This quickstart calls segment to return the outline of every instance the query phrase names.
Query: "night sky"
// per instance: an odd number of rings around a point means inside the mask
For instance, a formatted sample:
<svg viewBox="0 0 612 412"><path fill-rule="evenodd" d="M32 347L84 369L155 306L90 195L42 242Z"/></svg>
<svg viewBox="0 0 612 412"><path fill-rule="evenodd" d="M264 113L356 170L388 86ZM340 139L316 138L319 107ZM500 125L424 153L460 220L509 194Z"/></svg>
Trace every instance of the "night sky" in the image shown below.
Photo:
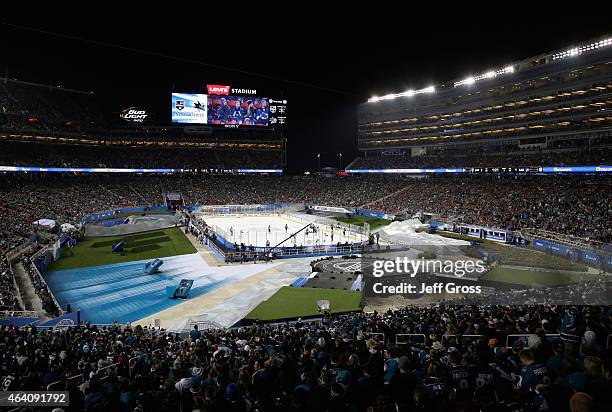
<svg viewBox="0 0 612 412"><path fill-rule="evenodd" d="M228 84L233 87L256 88L260 95L284 97L288 98L288 171L297 173L317 167L316 153L322 153L322 165L338 166L338 153L342 152L344 166L356 156L357 122L357 105L371 96L425 87L483 72L523 58L571 45L612 31L606 13L596 13L591 9L581 13L573 11L571 17L560 18L549 15L484 18L476 15L469 17L452 16L448 18L408 16L398 22L390 20L391 12L363 20L349 18L344 24L330 13L330 18L303 19L302 23L275 20L223 23L210 17L157 19L118 18L100 17L95 20L70 17L0 17L0 34L4 40L0 61L1 77L7 72L10 78L56 84L84 90L93 90L107 116L131 105L144 106L156 112L158 125L170 124L170 91L205 92L205 84ZM200 64L55 36L33 30L55 33L205 63ZM419 19L428 23L418 25Z"/></svg>

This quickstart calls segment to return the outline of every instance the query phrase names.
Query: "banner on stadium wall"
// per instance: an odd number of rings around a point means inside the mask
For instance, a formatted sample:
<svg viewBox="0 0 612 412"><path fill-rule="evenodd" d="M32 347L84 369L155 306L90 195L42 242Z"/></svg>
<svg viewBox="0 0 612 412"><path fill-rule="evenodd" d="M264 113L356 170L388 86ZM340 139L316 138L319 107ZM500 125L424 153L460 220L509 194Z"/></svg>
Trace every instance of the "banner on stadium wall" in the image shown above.
<svg viewBox="0 0 612 412"><path fill-rule="evenodd" d="M10 317L0 318L0 325L6 326L13 325L14 327L21 328L35 323L40 319L37 317L20 317L14 316L16 317Z"/></svg>
<svg viewBox="0 0 612 412"><path fill-rule="evenodd" d="M395 217L395 215L389 214L383 212L369 211L370 210L355 209L354 212L356 214L375 218L387 220L393 220Z"/></svg>
<svg viewBox="0 0 612 412"><path fill-rule="evenodd" d="M313 210L320 211L339 213L352 214L353 212L352 211L345 208L339 207L324 206L318 205L314 205L307 207Z"/></svg>
<svg viewBox="0 0 612 412"><path fill-rule="evenodd" d="M192 173L194 170L184 169L180 169L158 168L154 169L134 168L73 168L51 167L10 166L0 166L0 172L37 172L60 173L147 173L171 174L176 173ZM261 174L282 174L283 170L281 169L227 169L227 173Z"/></svg>
<svg viewBox="0 0 612 412"><path fill-rule="evenodd" d="M42 328L52 328L55 330L64 330L70 327L79 325L80 320L83 319L83 311L74 311L76 312L66 313L60 316L49 320L41 324L37 325L37 327Z"/></svg>
<svg viewBox="0 0 612 412"><path fill-rule="evenodd" d="M583 262L595 266L599 266L603 264L606 268L612 268L612 256L601 253L597 253L593 251L574 248L541 239L533 239L532 246L536 249L553 253L553 254L568 257L574 261Z"/></svg>
<svg viewBox="0 0 612 412"><path fill-rule="evenodd" d="M151 211L157 211L168 210L167 206L153 206L149 207L141 207L127 208L108 211L93 214L85 217L81 220L81 224L91 223L91 222L110 217L117 215L135 213L139 213Z"/></svg>
<svg viewBox="0 0 612 412"><path fill-rule="evenodd" d="M576 173L590 173L603 174L612 173L612 166L602 165L595 165L591 166L549 166L515 167L479 168L423 168L401 169L346 169L345 172L356 174L446 174L469 173L516 173L521 174L525 173L536 174L553 174Z"/></svg>

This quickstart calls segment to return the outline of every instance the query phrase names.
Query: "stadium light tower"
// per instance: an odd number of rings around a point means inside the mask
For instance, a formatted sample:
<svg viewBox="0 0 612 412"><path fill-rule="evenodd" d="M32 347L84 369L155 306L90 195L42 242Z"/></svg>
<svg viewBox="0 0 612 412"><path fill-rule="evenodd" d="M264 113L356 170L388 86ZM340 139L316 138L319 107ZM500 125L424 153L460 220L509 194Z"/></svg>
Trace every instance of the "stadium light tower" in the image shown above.
<svg viewBox="0 0 612 412"><path fill-rule="evenodd" d="M322 171L321 170L321 154L319 153L317 154L318 164L318 172Z"/></svg>
<svg viewBox="0 0 612 412"><path fill-rule="evenodd" d="M339 171L342 170L342 153L339 153Z"/></svg>

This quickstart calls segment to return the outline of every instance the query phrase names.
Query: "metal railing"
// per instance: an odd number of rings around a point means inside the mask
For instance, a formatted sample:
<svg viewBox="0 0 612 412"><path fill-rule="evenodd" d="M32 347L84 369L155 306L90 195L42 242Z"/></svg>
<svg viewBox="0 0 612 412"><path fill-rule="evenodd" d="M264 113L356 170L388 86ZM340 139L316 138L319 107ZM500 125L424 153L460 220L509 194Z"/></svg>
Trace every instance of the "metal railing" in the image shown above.
<svg viewBox="0 0 612 412"><path fill-rule="evenodd" d="M397 334L395 338L395 341L396 345L405 345L414 343L419 344L425 344L426 342L426 336L423 334ZM409 337L404 342L403 337ZM412 339L412 337L419 338L417 339Z"/></svg>
<svg viewBox="0 0 612 412"><path fill-rule="evenodd" d="M253 204L251 205L206 205L200 206L193 212L196 216L200 215L207 216L222 216L235 215L256 216L278 214L285 208L279 205L271 205Z"/></svg>
<svg viewBox="0 0 612 412"><path fill-rule="evenodd" d="M163 350L174 350L175 347L180 347L184 341L177 342L172 342L169 347L160 348L153 350L149 353L145 353L129 358L127 365L129 373L131 374L131 368L128 367L132 364L132 362L146 356L151 356ZM69 383L74 380L81 379L81 383L86 381L89 378L82 374L78 374L70 377L63 381L57 381L47 385L47 391L56 390L60 390L60 385L64 384L65 385ZM99 374L104 371L114 369L121 364L117 362L112 364L95 370L94 373Z"/></svg>
<svg viewBox="0 0 612 412"><path fill-rule="evenodd" d="M362 249L361 245L337 246L327 246L312 246L299 248L279 248L270 250L276 258L283 257L293 256L330 254L341 253L361 253ZM262 258L261 252L254 251L235 252L221 252L225 257L228 262L238 262L242 260L253 260L256 256L258 260ZM215 247L215 250L219 251L219 247ZM211 247L215 242L210 242Z"/></svg>
<svg viewBox="0 0 612 412"><path fill-rule="evenodd" d="M200 321L190 322L189 325L189 331L193 330L194 326L197 325L199 331L206 330L225 330L225 328L220 324L216 322L208 320L203 320L205 321Z"/></svg>
<svg viewBox="0 0 612 412"><path fill-rule="evenodd" d="M477 341L484 335L468 334L464 335L460 334L448 334L442 336L442 341L446 340L455 339L467 340L471 342Z"/></svg>
<svg viewBox="0 0 612 412"><path fill-rule="evenodd" d="M26 310L4 310L0 311L0 317L39 317L42 315L44 315L44 311Z"/></svg>
<svg viewBox="0 0 612 412"><path fill-rule="evenodd" d="M561 244L565 246L585 250L592 250L601 253L605 253L609 254L611 250L605 249L611 245L595 240L590 240L566 234L563 234L535 228L524 228L520 231L526 234L528 238L534 238L538 237L542 239Z"/></svg>
<svg viewBox="0 0 612 412"><path fill-rule="evenodd" d="M26 243L21 244L10 250L5 254L9 262L13 261L28 250L29 249L33 247L35 245L28 240Z"/></svg>
<svg viewBox="0 0 612 412"><path fill-rule="evenodd" d="M518 338L515 340L522 339L523 341L523 348L528 348L529 346L529 339L532 338L539 338L539 336L535 334L510 334L512 335L507 335L506 340L506 348L512 348L513 345L510 344L510 339L513 338ZM559 334L545 334L546 338L549 340L557 338L561 337L560 336Z"/></svg>
<svg viewBox="0 0 612 412"><path fill-rule="evenodd" d="M379 337L381 337L381 341L384 343L386 343L386 338L384 333L378 332L363 332L363 334L365 337L369 337L374 338L378 336Z"/></svg>

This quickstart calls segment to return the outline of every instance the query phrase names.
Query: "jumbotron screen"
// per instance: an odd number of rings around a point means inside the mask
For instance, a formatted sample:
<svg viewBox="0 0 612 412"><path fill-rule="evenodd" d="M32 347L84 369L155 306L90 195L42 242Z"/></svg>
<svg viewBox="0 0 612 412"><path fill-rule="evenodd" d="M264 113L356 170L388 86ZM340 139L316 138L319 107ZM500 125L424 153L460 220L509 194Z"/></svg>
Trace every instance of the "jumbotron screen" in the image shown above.
<svg viewBox="0 0 612 412"><path fill-rule="evenodd" d="M286 125L287 100L283 100L256 96L256 89L239 89L228 86L207 85L208 94L188 93L172 93L172 123L181 123L216 125L233 128L242 127L282 127Z"/></svg>

